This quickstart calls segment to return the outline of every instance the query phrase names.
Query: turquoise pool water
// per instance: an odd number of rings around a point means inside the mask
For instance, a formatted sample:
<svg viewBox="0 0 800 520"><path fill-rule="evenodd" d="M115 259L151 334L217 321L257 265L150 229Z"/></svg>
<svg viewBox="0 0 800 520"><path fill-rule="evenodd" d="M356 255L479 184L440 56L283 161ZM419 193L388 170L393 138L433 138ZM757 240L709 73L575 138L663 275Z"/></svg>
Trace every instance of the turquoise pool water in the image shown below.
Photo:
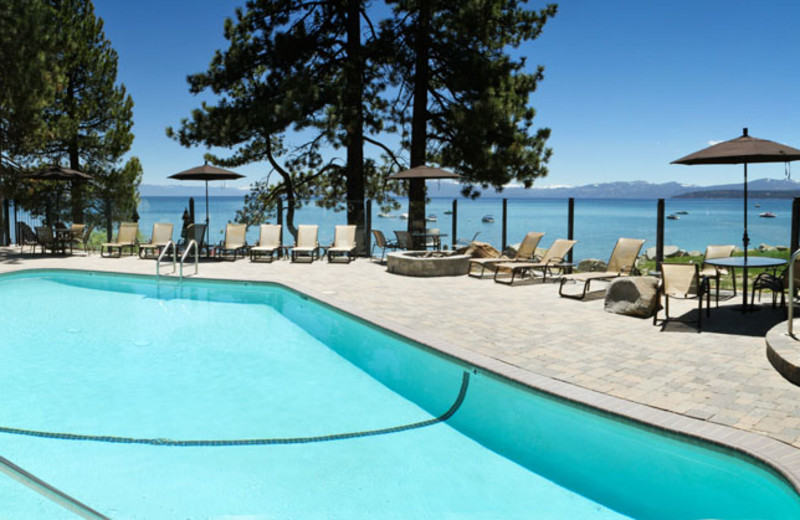
<svg viewBox="0 0 800 520"><path fill-rule="evenodd" d="M0 320L4 332L0 353L0 454L111 518L641 518L800 518L800 499L782 479L758 465L728 453L662 435L516 387L450 360L281 287L191 280L183 284L140 277L45 271L0 276ZM0 474L0 518L54 518L53 507L26 488ZM81 441L31 435L73 434Z"/></svg>

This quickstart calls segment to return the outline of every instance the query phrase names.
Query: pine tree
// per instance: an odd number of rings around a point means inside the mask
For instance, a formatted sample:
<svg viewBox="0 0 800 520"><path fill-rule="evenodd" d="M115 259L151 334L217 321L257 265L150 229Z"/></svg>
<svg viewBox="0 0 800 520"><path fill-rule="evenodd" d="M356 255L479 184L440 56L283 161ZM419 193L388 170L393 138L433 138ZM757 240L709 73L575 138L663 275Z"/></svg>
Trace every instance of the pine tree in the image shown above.
<svg viewBox="0 0 800 520"><path fill-rule="evenodd" d="M103 33L103 20L95 16L92 0L50 0L56 12L59 40L55 66L58 75L55 87L55 100L44 112L48 133L44 148L37 154L43 161L59 163L66 158L70 168L77 170L87 169L90 164L94 174L100 175L113 169L130 148L134 137L132 131L132 115L133 101L123 85L117 83L117 54ZM87 187L80 183L73 183L71 188L72 204L72 221L85 223L84 206ZM120 186L122 192L130 188Z"/></svg>
<svg viewBox="0 0 800 520"><path fill-rule="evenodd" d="M278 197L285 197L288 203L287 219L290 232L295 233L292 220L294 210L313 197L326 207L340 208L346 200L347 223L364 226L363 203L368 184L379 175L373 161L364 161L364 129L370 125L367 105L377 101L369 63L369 44L362 42L361 21L365 14L365 0L324 0L317 2L303 2L299 0L249 0L245 10L237 10L236 19L226 21L225 36L230 43L228 49L216 52L208 71L188 77L191 92L211 91L221 97L214 106L205 104L182 122L178 131L168 128L168 133L186 146L199 144L235 148L234 154L226 158L207 156L216 163L230 167L266 160L281 179L276 185L267 181L256 182L239 219L254 223L274 210ZM344 165L335 157L323 157L341 147L347 151ZM286 144L297 139L296 130L310 137L299 144Z"/></svg>
<svg viewBox="0 0 800 520"><path fill-rule="evenodd" d="M478 196L476 187L502 189L503 185L515 179L529 188L535 179L547 174L546 164L552 152L546 145L550 129L531 130L535 113L528 100L543 76L543 67L539 66L534 73L525 73L525 58L514 59L507 51L539 36L548 18L556 14L557 7L552 4L538 11L526 10L518 0L478 0L459 2L440 0L386 0L393 8L394 17L382 25L383 48L389 51L386 64L393 70L393 80L400 90L390 116L403 130L403 141L410 146L411 167L431 161L456 170L465 177L464 195ZM425 181L410 181L409 231L424 229Z"/></svg>

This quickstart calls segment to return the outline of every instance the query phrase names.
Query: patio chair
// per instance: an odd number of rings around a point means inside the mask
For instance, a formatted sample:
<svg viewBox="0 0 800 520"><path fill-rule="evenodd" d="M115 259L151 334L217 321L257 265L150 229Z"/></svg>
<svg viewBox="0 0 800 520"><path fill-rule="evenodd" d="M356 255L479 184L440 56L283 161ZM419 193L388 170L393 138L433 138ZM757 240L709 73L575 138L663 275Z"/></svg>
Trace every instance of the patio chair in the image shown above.
<svg viewBox="0 0 800 520"><path fill-rule="evenodd" d="M772 307L775 308L778 294L780 294L780 305L783 309L786 305L785 293L789 287L789 266L787 265L780 273L774 274L767 271L758 274L753 283L751 297L751 306L754 306L756 290L761 301L761 294L764 289L772 291ZM800 290L800 258L795 259L794 272L794 288L795 294L789 296L792 301L797 295L798 290Z"/></svg>
<svg viewBox="0 0 800 520"><path fill-rule="evenodd" d="M559 288L559 295L563 297L578 299L584 299L592 281L599 280L606 281L621 276L633 274L636 270L636 262L641 248L645 241L641 239L620 238L617 242L604 272L590 272L571 274L562 276ZM579 283L583 282L583 290L581 294L564 294L563 288L567 281L573 281Z"/></svg>
<svg viewBox="0 0 800 520"><path fill-rule="evenodd" d="M346 259L348 264L355 259L356 241L356 225L336 225L335 232L334 241L327 251L327 258L329 263L340 257Z"/></svg>
<svg viewBox="0 0 800 520"><path fill-rule="evenodd" d="M105 256L110 257L114 256L112 251L116 250L119 253L114 257L118 258L122 256L123 249L126 247L130 248L131 253L136 246L138 230L138 223L132 222L122 222L119 228L116 242L109 242L101 244L101 257Z"/></svg>
<svg viewBox="0 0 800 520"><path fill-rule="evenodd" d="M658 294L656 309L653 316L653 324L657 325L661 294L664 298L664 305L665 317L662 321L662 327L669 321L681 321L669 316L669 299L698 299L697 327L699 332L702 325L703 297L706 297L706 314L710 317L710 302L709 279L700 275L700 270L698 264L686 263L681 264L675 263L660 263L661 281Z"/></svg>
<svg viewBox="0 0 800 520"><path fill-rule="evenodd" d="M36 248L39 244L36 233L27 223L18 221L16 224L18 231L18 243L21 248L21 252L24 252L24 246L31 246L31 252L36 253Z"/></svg>
<svg viewBox="0 0 800 520"><path fill-rule="evenodd" d="M172 239L173 231L173 223L154 223L150 242L139 245L139 258L156 258Z"/></svg>
<svg viewBox="0 0 800 520"><path fill-rule="evenodd" d="M71 247L79 247L83 249L85 253L89 254L90 240L92 232L94 229L94 225L87 226L83 224L73 224L71 228Z"/></svg>
<svg viewBox="0 0 800 520"><path fill-rule="evenodd" d="M242 258L245 258L247 248L246 237L247 224L236 224L228 223L226 226L225 238L216 249L216 258L221 260L229 258L229 253L233 254L232 259L234 262L240 252Z"/></svg>
<svg viewBox="0 0 800 520"><path fill-rule="evenodd" d="M396 242L399 249L413 250L413 240L411 234L407 231L394 231L396 238Z"/></svg>
<svg viewBox="0 0 800 520"><path fill-rule="evenodd" d="M193 223L186 226L184 236L184 240L178 244L178 254L182 255L193 241L197 243L196 255L199 256L205 251L208 256L208 248L205 242L206 232L206 224L195 224ZM195 252L193 248L193 253Z"/></svg>
<svg viewBox="0 0 800 520"><path fill-rule="evenodd" d="M36 238L43 254L49 250L52 253L63 251L63 244L56 239L53 229L46 226L37 226L35 229Z"/></svg>
<svg viewBox="0 0 800 520"><path fill-rule="evenodd" d="M535 259L536 249L538 245L545 233L535 232L528 232L524 238L514 257L512 258L502 255L495 258L474 258L470 260L468 275L472 277L482 278L487 269L495 273L497 264L513 261L527 261ZM476 275L473 268L479 268L479 271Z"/></svg>
<svg viewBox="0 0 800 520"><path fill-rule="evenodd" d="M280 252L282 247L281 240L281 225L262 224L260 227L260 233L258 245L250 248L250 257L251 261L257 261L258 258L263 257L269 259L269 263L273 261L275 252Z"/></svg>
<svg viewBox="0 0 800 520"><path fill-rule="evenodd" d="M379 230L373 229L372 233L375 239L372 248L373 252L376 246L382 249L381 256L379 262L384 263L385 253L387 249L395 250L401 247L397 242L391 242L387 240L383 232ZM373 256L371 251L371 256Z"/></svg>
<svg viewBox="0 0 800 520"><path fill-rule="evenodd" d="M700 272L700 275L708 278L710 283L711 279L715 282L716 296L716 305L719 306L719 288L721 275L728 275L728 270L724 268L705 264L706 260L720 258L726 258L731 257L735 249L734 245L710 245L706 248ZM736 294L736 276L731 271L733 285L734 297Z"/></svg>
<svg viewBox="0 0 800 520"><path fill-rule="evenodd" d="M300 258L308 258L310 263L319 258L318 225L299 225L298 229L296 242L291 251L291 261L295 262Z"/></svg>
<svg viewBox="0 0 800 520"><path fill-rule="evenodd" d="M541 270L543 282L547 279L548 274L552 276L555 269L561 275L567 267L571 267L571 264L565 264L564 261L567 255L577 241L564 239L556 239L539 261L533 262L508 262L497 264L495 267L494 282L512 285L518 275L522 278L527 274L534 276L537 270ZM509 279L500 275L505 273L511 274Z"/></svg>
<svg viewBox="0 0 800 520"><path fill-rule="evenodd" d="M424 233L425 233L424 244L426 250L430 248L434 250L441 250L441 245L440 228L425 228Z"/></svg>
<svg viewBox="0 0 800 520"><path fill-rule="evenodd" d="M69 247L70 251L71 255L77 239L82 245L84 231L87 225L83 224L77 224L73 223L69 228L60 230L64 248Z"/></svg>

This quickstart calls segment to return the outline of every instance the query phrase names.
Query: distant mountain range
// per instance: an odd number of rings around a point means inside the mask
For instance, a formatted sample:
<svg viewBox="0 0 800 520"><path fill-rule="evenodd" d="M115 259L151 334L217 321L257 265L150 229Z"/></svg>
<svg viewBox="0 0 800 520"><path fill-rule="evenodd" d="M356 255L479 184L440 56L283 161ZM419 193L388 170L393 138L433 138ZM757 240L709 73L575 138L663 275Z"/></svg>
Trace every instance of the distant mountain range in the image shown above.
<svg viewBox="0 0 800 520"><path fill-rule="evenodd" d="M491 189L483 190L482 197L493 198L524 199L562 198L611 199L701 198L741 198L743 194L743 184L728 184L703 187L672 182L657 184L644 181L598 183L573 187L533 188L527 190L520 187L509 187L498 193ZM792 198L800 194L800 183L792 180L772 179L765 178L748 182L748 194L755 198ZM456 198L461 192L458 184L441 182L429 184L429 196Z"/></svg>
<svg viewBox="0 0 800 520"><path fill-rule="evenodd" d="M558 198L607 199L705 198L741 198L743 194L742 184L728 184L702 187L674 182L656 184L645 181L621 181L570 187L534 188L509 187L498 193L491 189L483 190L482 197L491 198L528 199ZM790 198L800 196L800 183L790 180L766 178L752 181L748 184L749 196L756 198ZM139 191L142 196L164 196L203 197L205 190L203 183L195 185L159 185L141 184ZM429 182L428 191L429 197L460 198L460 185L452 182ZM248 193L248 189L215 187L209 186L209 195L217 197L242 197Z"/></svg>

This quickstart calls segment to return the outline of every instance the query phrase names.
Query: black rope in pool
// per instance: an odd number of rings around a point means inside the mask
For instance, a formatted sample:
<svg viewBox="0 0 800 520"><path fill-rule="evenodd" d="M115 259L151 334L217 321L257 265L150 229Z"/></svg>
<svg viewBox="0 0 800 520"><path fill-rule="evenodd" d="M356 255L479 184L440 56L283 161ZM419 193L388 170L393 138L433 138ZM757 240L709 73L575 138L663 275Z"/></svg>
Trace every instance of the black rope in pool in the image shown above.
<svg viewBox="0 0 800 520"><path fill-rule="evenodd" d="M447 411L439 417L414 423L381 429L336 434L321 436L285 438L227 440L178 440L159 438L155 439L89 435L39 431L4 427L0 426L0 433L73 441L86 441L128 444L139 444L157 446L186 447L213 447L300 444L324 442L390 434L422 428L434 425L447 420L454 415L463 403L469 383L469 373L464 371L459 393L455 401Z"/></svg>

